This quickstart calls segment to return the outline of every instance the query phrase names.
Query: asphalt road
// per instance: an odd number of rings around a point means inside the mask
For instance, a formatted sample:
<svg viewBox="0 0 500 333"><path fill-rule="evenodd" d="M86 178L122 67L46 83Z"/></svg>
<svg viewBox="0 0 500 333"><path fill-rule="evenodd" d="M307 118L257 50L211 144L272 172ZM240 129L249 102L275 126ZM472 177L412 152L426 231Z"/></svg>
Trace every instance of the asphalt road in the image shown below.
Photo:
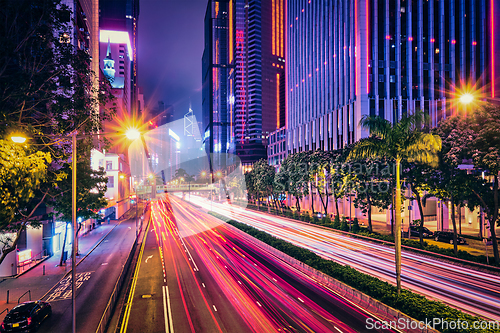
<svg viewBox="0 0 500 333"><path fill-rule="evenodd" d="M130 312L126 324L127 332L275 332L283 331L304 332L364 332L367 319L371 316L302 273L274 258L260 248L256 248L246 241L248 236L237 233L226 227L217 219L172 197L172 202L165 200L153 203L151 209L152 224L148 233L141 259Z"/></svg>
<svg viewBox="0 0 500 333"><path fill-rule="evenodd" d="M76 299L76 312L77 332L95 332L120 273L135 240L135 220L129 220L121 223L105 238L87 258L80 263L76 269L76 282L77 286ZM53 315L44 321L38 332L72 332L72 327L71 275L58 282L55 286L42 300L51 302Z"/></svg>
<svg viewBox="0 0 500 333"><path fill-rule="evenodd" d="M346 236L339 233L312 225L284 218L244 209L240 207L227 204L211 203L204 198L191 196L191 201L201 206L205 209L209 209L240 222L245 223L298 246L307 248L321 256L352 267L358 270L395 284L394 261L394 248ZM498 276L462 267L409 252L403 251L402 264L402 281L403 287L476 315L495 320L500 320L500 280Z"/></svg>

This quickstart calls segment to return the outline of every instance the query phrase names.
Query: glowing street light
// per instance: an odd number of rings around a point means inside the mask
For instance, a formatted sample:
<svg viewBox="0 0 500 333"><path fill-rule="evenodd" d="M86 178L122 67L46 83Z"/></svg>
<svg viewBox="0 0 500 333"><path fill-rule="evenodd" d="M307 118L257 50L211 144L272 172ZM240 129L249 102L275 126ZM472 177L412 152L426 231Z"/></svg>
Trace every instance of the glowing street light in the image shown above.
<svg viewBox="0 0 500 333"><path fill-rule="evenodd" d="M73 245L72 246L72 268L71 272L72 280L72 298L72 332L76 333L76 257L78 236L77 217L77 207L76 209L77 197L76 185L77 177L77 157L76 153L77 149L77 140L79 139L109 134L116 134L116 132L112 133L99 133L78 135L76 130L68 135L46 135L46 137L61 139L71 140L72 146L72 210ZM134 140L140 137L141 133L136 128L129 128L125 134L126 137L130 140ZM23 144L27 139L24 135L16 134L9 137L13 142ZM123 132L117 132L123 134ZM111 201L114 198L110 198ZM137 234L136 236L136 242L137 240Z"/></svg>
<svg viewBox="0 0 500 333"><path fill-rule="evenodd" d="M472 94L468 93L464 93L464 94L460 96L459 100L461 104L467 105L474 101L474 96Z"/></svg>
<svg viewBox="0 0 500 333"><path fill-rule="evenodd" d="M202 178L206 177L207 173L206 171L202 171L201 173L201 177L204 177Z"/></svg>
<svg viewBox="0 0 500 333"><path fill-rule="evenodd" d="M27 138L21 135L17 134L18 135L14 135L10 137L11 140L16 143L22 143L26 142Z"/></svg>
<svg viewBox="0 0 500 333"><path fill-rule="evenodd" d="M222 172L221 171L217 171L216 175L218 178L222 177Z"/></svg>
<svg viewBox="0 0 500 333"><path fill-rule="evenodd" d="M128 139L133 141L134 140L139 139L141 135L140 131L135 128L131 128L127 130L125 134Z"/></svg>

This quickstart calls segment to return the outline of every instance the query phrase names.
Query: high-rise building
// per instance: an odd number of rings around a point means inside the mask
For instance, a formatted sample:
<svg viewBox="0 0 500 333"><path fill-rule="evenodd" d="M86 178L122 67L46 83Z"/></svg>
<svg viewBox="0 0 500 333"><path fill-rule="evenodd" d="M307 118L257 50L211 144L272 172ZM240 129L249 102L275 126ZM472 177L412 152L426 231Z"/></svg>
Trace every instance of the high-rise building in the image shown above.
<svg viewBox="0 0 500 333"><path fill-rule="evenodd" d="M284 125L285 119L285 35L285 16L286 12L284 0L235 0L234 42L234 56L231 61L234 74L230 83L233 92L230 96L230 101L234 101L234 137L236 148L236 153L244 164L251 164L262 158L267 158L266 149L269 134Z"/></svg>
<svg viewBox="0 0 500 333"><path fill-rule="evenodd" d="M233 18L233 0L209 0L205 16L205 47L202 60L202 103L203 139L205 151L214 156L213 161L216 165L211 167L216 168L226 166L225 155L233 151L230 143L231 135L232 117L228 92L229 85L228 83L232 45L230 41L230 28Z"/></svg>
<svg viewBox="0 0 500 333"><path fill-rule="evenodd" d="M116 110L116 118L122 119L131 114L133 110L132 83L132 71L133 51L131 42L128 33L125 31L100 30L100 55L102 72L104 76L109 82L111 86L113 95L116 99L112 102Z"/></svg>
<svg viewBox="0 0 500 333"><path fill-rule="evenodd" d="M130 84L130 106L133 113L137 114L139 110L139 93L137 67L137 48L138 42L137 38L138 34L139 6L139 0L99 0L99 26L101 30L127 32L130 45L130 72L129 76ZM106 42L105 40L101 40L101 42Z"/></svg>
<svg viewBox="0 0 500 333"><path fill-rule="evenodd" d="M398 120L404 113L422 110L430 116L431 125L436 125L440 119L450 115L460 107L452 101L457 91L463 91L468 83L481 90L484 96L498 98L499 90L499 45L499 6L493 0L480 0L476 1L456 0L433 1L327 0L321 1L289 0L287 12L287 128L287 153L306 150L323 149L327 150L341 148L367 135L357 124L363 115L378 115L390 121Z"/></svg>
<svg viewBox="0 0 500 333"><path fill-rule="evenodd" d="M283 127L286 119L285 104L286 85L285 78L285 0L230 0L226 1L210 1L205 19L205 51L203 59L203 125L206 151L213 153L236 153L244 164L251 164L262 158L266 158L266 147L269 134L279 128Z"/></svg>

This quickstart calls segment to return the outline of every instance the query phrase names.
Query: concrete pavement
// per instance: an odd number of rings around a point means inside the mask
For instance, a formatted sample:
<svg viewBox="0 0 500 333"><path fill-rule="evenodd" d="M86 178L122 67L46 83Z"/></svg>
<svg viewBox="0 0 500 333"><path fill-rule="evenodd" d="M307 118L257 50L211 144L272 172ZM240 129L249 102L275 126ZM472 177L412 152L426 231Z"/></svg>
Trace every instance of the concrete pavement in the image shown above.
<svg viewBox="0 0 500 333"><path fill-rule="evenodd" d="M45 293L67 273L71 271L71 259L67 260L65 265L59 266L61 252L59 251L51 257L20 276L16 278L7 278L0 282L0 313L8 308L9 310L17 304L19 299L25 292L30 291L32 300L40 299ZM103 224L79 238L79 250L80 254L77 258L77 263L88 254L96 244L104 238L120 221L114 220L109 224ZM29 293L20 299L20 303L29 300ZM0 321L6 316L6 311L0 315ZM7 303L7 291L9 291L9 303Z"/></svg>
<svg viewBox="0 0 500 333"><path fill-rule="evenodd" d="M80 333L95 329L105 307L119 274L135 240L135 217L128 220L112 220L110 224L104 223L88 233L79 237L79 254L77 258L77 287L84 286L86 288L77 288L77 328ZM41 331L54 332L71 331L71 270L71 259L67 260L65 265L59 267L59 262L61 251L24 274L14 278L8 278L0 282L0 313L0 322L4 318L7 312L20 302L31 300L42 299L51 302L54 315L42 325ZM87 307L90 299L93 306ZM9 294L9 303L7 303L7 290Z"/></svg>

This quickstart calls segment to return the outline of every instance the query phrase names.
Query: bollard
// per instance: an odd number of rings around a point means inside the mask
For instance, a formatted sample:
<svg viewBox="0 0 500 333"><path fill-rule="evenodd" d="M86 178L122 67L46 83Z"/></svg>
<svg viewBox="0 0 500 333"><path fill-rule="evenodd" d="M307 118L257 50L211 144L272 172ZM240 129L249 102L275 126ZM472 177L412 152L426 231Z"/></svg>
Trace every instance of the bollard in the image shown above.
<svg viewBox="0 0 500 333"><path fill-rule="evenodd" d="M45 265L43 265L43 275L45 275Z"/></svg>
<svg viewBox="0 0 500 333"><path fill-rule="evenodd" d="M8 305L9 301L9 294L10 290L7 290L7 300L6 302Z"/></svg>

